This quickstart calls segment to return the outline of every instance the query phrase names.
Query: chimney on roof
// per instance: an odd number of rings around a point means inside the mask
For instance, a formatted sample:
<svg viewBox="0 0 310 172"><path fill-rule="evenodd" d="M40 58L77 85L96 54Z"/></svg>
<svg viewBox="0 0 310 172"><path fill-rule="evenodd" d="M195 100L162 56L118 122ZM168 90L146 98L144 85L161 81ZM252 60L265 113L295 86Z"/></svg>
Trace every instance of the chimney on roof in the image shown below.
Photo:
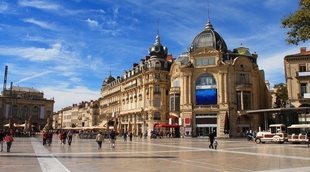
<svg viewBox="0 0 310 172"><path fill-rule="evenodd" d="M301 47L300 49L300 53L303 54L305 54L307 51L306 47Z"/></svg>

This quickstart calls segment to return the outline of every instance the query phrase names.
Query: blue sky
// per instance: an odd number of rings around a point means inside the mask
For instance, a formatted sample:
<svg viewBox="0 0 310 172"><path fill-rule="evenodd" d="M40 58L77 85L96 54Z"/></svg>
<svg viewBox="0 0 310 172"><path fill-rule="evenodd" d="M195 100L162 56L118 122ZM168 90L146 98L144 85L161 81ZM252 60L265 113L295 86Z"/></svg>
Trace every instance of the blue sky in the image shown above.
<svg viewBox="0 0 310 172"><path fill-rule="evenodd" d="M0 73L0 79L3 80L5 64L9 66L8 83L12 82L15 86L32 87L44 92L45 98L55 98L55 111L78 102L99 99L102 82L109 74L110 70L113 76L123 75L124 70L131 69L132 63L137 62L148 54L148 49L154 42L158 27L162 44L168 47L169 53L176 57L187 50L195 36L203 30L208 18L208 0L156 0L152 1L142 0L64 0L0 0L0 65L2 69ZM260 68L265 70L266 79L273 84L285 82L283 64L284 55L298 53L301 46L310 47L308 42L298 46L288 45L285 41L286 31L281 26L281 19L297 9L299 1L285 0L222 0L218 1L209 0L210 18L214 28L224 39L229 49L231 50L242 45L249 48L252 53L256 52L258 56L258 63Z"/></svg>

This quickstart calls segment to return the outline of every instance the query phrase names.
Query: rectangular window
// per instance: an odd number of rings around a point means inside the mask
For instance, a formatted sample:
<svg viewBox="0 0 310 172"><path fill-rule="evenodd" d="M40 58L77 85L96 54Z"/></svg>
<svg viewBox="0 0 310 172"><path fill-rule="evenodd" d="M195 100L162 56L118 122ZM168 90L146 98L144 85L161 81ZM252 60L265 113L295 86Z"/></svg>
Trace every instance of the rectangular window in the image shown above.
<svg viewBox="0 0 310 172"><path fill-rule="evenodd" d="M307 70L306 69L306 65L305 64L301 64L300 66L299 64L299 72L306 72Z"/></svg>
<svg viewBox="0 0 310 172"><path fill-rule="evenodd" d="M161 112L155 112L154 115L154 120L161 120L160 113Z"/></svg>
<svg viewBox="0 0 310 172"><path fill-rule="evenodd" d="M180 96L178 95L171 95L170 100L170 111L180 111Z"/></svg>
<svg viewBox="0 0 310 172"><path fill-rule="evenodd" d="M159 85L155 85L154 90L154 94L160 94L160 86Z"/></svg>
<svg viewBox="0 0 310 172"><path fill-rule="evenodd" d="M306 92L307 94L307 83L300 83L300 88L301 92L300 92L302 96L303 97Z"/></svg>
<svg viewBox="0 0 310 172"><path fill-rule="evenodd" d="M196 58L196 66L203 66L214 65L215 63L215 57L202 57L200 58Z"/></svg>
<svg viewBox="0 0 310 172"><path fill-rule="evenodd" d="M237 94L237 110L247 110L251 109L251 92L246 91L240 92L242 91L238 91ZM241 98L242 95L242 100Z"/></svg>
<svg viewBox="0 0 310 172"><path fill-rule="evenodd" d="M249 92L243 92L243 108L244 110L248 110L251 109L251 93Z"/></svg>
<svg viewBox="0 0 310 172"><path fill-rule="evenodd" d="M241 110L241 92L237 92L237 110Z"/></svg>

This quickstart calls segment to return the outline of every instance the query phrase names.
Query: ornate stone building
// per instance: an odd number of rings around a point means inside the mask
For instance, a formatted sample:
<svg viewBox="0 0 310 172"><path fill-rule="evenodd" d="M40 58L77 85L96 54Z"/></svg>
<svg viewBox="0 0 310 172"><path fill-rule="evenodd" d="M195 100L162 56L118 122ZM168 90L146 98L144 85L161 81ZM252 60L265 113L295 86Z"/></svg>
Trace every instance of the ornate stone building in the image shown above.
<svg viewBox="0 0 310 172"><path fill-rule="evenodd" d="M47 123L48 118L52 123L53 108L54 104L54 100L51 100L44 98L44 94L41 92L32 88L22 87L17 87L13 86L10 90L4 90L0 98L0 110L1 114L0 119L0 128L3 128L3 126L11 122L11 124L15 123L15 125L19 124L20 125L27 125L31 126L32 125L35 130L41 130Z"/></svg>
<svg viewBox="0 0 310 172"><path fill-rule="evenodd" d="M302 47L301 49L300 47L300 53L285 56L284 58L285 76L287 84L288 94L289 103L293 106L296 107L309 107L310 105L310 51L307 51L306 47ZM298 119L299 117L299 123L310 123L310 114L306 113L301 113L303 114L299 114Z"/></svg>
<svg viewBox="0 0 310 172"><path fill-rule="evenodd" d="M188 52L183 54L173 63L170 71L171 81L171 88L169 92L170 98L170 117L172 122L181 125L181 134L188 136L206 136L211 132L216 132L217 137L240 136L248 130L258 130L258 127L262 125L263 121L262 117L258 114L250 115L244 115L244 110L271 108L271 98L265 83L263 71L259 70L257 63L257 54L251 54L248 48L244 47L240 47L236 48L231 51L227 49L227 46L224 40L214 29L209 21L204 30L195 37Z"/></svg>
<svg viewBox="0 0 310 172"><path fill-rule="evenodd" d="M149 55L144 58L138 63L134 63L132 69L125 71L123 77L114 78L110 75L107 79L104 80L101 91L100 106L100 114L106 117L109 126L113 125L116 130L120 132L133 132L135 135L146 132L150 133L156 123L167 123L169 116L168 104L170 81L169 71L173 60L171 55L168 55L168 49L161 44L159 35L157 35L154 45L149 48Z"/></svg>

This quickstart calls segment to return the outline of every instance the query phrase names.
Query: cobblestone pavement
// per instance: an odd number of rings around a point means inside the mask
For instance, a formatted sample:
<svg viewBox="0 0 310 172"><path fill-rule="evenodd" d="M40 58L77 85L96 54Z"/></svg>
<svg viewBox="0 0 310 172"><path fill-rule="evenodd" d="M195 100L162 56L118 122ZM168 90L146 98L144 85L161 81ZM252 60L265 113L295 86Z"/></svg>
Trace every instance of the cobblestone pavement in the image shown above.
<svg viewBox="0 0 310 172"><path fill-rule="evenodd" d="M144 139L134 138L132 142L129 141L125 142L120 137L116 142L116 149L111 149L108 140L104 141L102 149L98 150L97 145L94 139L81 139L74 137L73 142L71 146L60 144L55 135L52 146L43 146L40 137L34 138L16 138L10 153L4 152L0 152L0 171L12 172L27 171L31 172L44 171L58 172L67 171L111 171L120 172L124 171L141 172L145 171L150 172L171 171L186 172L192 171L197 172L229 171L233 172L240 171L264 171L289 172L294 171L299 172L306 171L310 171L310 149L304 144L258 144L241 139L218 139L219 145L217 150L208 148L208 139L189 138L173 139Z"/></svg>

